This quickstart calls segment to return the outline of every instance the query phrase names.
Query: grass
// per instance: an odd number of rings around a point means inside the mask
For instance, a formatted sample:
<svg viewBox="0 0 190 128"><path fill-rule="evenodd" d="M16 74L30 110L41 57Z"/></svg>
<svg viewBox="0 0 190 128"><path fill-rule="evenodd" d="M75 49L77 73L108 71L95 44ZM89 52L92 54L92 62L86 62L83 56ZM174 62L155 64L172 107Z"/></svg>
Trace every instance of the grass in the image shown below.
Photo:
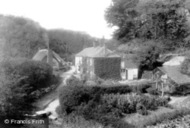
<svg viewBox="0 0 190 128"><path fill-rule="evenodd" d="M68 116L70 117L65 117L63 118L63 122L61 128L103 128L103 126L101 124L91 120L89 121L85 120L83 117L77 116Z"/></svg>
<svg viewBox="0 0 190 128"><path fill-rule="evenodd" d="M160 123L166 120L171 120L176 118L182 116L190 114L190 109L184 108L180 108L174 109L170 108L160 107L158 110L154 111L149 111L149 115L145 116L143 116L139 114L132 114L125 117L124 120L128 123L134 125L139 128L144 128L146 126L153 125L157 125L155 124Z"/></svg>

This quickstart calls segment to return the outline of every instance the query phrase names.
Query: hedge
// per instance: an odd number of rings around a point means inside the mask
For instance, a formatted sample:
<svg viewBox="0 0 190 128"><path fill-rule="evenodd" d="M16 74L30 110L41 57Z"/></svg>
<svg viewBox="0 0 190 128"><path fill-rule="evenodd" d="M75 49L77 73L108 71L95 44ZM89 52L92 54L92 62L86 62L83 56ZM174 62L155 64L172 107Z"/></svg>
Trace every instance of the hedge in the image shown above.
<svg viewBox="0 0 190 128"><path fill-rule="evenodd" d="M34 107L32 104L34 101L44 94L43 92L49 90L53 84L58 84L59 80L58 77L54 76L53 73L53 69L46 63L35 61L23 59L10 59L12 60L7 60L1 63L0 67L1 67L0 96L0 103L4 104L0 104L0 108L1 116L7 116L5 117L11 116L9 117L23 116L23 114L30 113Z"/></svg>
<svg viewBox="0 0 190 128"><path fill-rule="evenodd" d="M132 90L129 86L123 86L123 88L114 86L115 87L102 87L98 86L92 87L78 84L80 85L74 84L76 85L69 86L65 86L60 90L60 94L59 98L61 107L61 113L65 116L67 116L71 114L74 114L82 116L87 120L95 120L100 123L105 125L109 125L111 121L112 122L116 122L122 117L126 114L138 112L143 114L147 114L146 110L154 110L159 106L163 106L167 105L168 101L166 99L162 99L157 97L153 97L142 94L138 94L134 93L131 94ZM60 114L60 109L59 112Z"/></svg>

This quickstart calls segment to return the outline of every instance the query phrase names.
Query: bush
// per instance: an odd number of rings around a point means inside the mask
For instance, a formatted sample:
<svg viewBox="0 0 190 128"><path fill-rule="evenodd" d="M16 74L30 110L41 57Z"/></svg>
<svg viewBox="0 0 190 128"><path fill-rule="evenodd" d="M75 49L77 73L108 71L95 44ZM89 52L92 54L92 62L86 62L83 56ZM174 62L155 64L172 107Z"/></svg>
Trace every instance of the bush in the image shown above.
<svg viewBox="0 0 190 128"><path fill-rule="evenodd" d="M1 75L0 96L0 107L1 116L12 117L16 118L17 115L20 119L20 117L27 113L30 113L34 107L33 107L32 103L43 94L42 90L48 87L50 87L50 85L54 84L55 81L52 82L53 74L52 69L48 64L40 62L22 59L17 59L19 60L7 60L1 63L0 67L1 67Z"/></svg>
<svg viewBox="0 0 190 128"><path fill-rule="evenodd" d="M147 91L147 92L152 95L159 95L160 94L156 88L155 87L151 87L145 90Z"/></svg>
<svg viewBox="0 0 190 128"><path fill-rule="evenodd" d="M66 85L71 86L72 86L75 85L73 86L78 85L83 85L83 82L79 79L76 77L72 75L71 77L66 80Z"/></svg>
<svg viewBox="0 0 190 128"><path fill-rule="evenodd" d="M65 114L67 115L73 112L74 111L76 111L77 107L81 105L82 103L86 104L87 103L93 98L93 94L91 93L91 89L90 87L74 85L72 86L65 86L60 90L59 97L61 107L61 111Z"/></svg>
<svg viewBox="0 0 190 128"><path fill-rule="evenodd" d="M142 103L138 103L136 107L137 114L138 113L142 115L147 115L148 113L146 108Z"/></svg>
<svg viewBox="0 0 190 128"><path fill-rule="evenodd" d="M111 93L116 94L126 94L132 92L132 90L130 86L126 85L126 86L119 85L115 85L113 86L106 86L108 87L105 86L99 87L102 91L104 94L113 94Z"/></svg>
<svg viewBox="0 0 190 128"><path fill-rule="evenodd" d="M159 109L155 111L151 111L149 112L150 114L146 116L136 115L134 117L126 118L126 122L130 122L131 124L136 126L138 128L143 128L147 126L154 125L158 124L156 123L161 123L161 122L170 120L180 117L184 115L189 115L190 113L190 109L188 108L172 109L164 108L163 107L159 108Z"/></svg>
<svg viewBox="0 0 190 128"><path fill-rule="evenodd" d="M147 89L151 87L153 85L149 84L142 84L140 85L135 85L131 86L133 90L133 92L140 93L147 93Z"/></svg>
<svg viewBox="0 0 190 128"><path fill-rule="evenodd" d="M96 122L92 120L88 120L88 121L83 118L84 117L78 116L72 114L68 116L64 116L63 118L63 122L61 128L103 128L103 126L99 123ZM109 128L111 128L110 126Z"/></svg>

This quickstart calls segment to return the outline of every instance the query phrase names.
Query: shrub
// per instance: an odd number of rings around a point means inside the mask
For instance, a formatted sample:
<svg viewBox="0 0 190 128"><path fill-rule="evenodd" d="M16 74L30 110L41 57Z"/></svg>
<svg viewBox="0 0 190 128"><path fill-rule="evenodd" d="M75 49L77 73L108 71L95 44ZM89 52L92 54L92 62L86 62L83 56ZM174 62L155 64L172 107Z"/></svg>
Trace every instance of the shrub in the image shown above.
<svg viewBox="0 0 190 128"><path fill-rule="evenodd" d="M126 94L132 92L132 90L130 86L126 85L126 86L119 85L116 85L112 86L106 86L108 87L104 86L100 87L100 88L103 92L105 94L113 94L111 93L116 94Z"/></svg>
<svg viewBox="0 0 190 128"><path fill-rule="evenodd" d="M72 86L75 85L73 86L78 85L83 85L83 82L79 79L76 77L72 75L71 77L66 80L66 85L71 86Z"/></svg>
<svg viewBox="0 0 190 128"><path fill-rule="evenodd" d="M43 94L42 89L46 90L44 89L51 86L50 85L54 84L55 81L52 82L53 76L52 68L47 64L46 63L29 60L23 59L19 59L17 60L7 60L1 63L0 68L1 66L1 81L0 90L1 92L0 103L2 103L0 106L2 114L0 114L6 116L15 117L16 115L21 116L22 116L27 113L30 113L33 108L34 108L32 104L33 102Z"/></svg>
<svg viewBox="0 0 190 128"><path fill-rule="evenodd" d="M147 92L152 95L159 95L160 94L156 88L155 87L151 87L145 90L147 91Z"/></svg>
<svg viewBox="0 0 190 128"><path fill-rule="evenodd" d="M65 86L60 90L59 94L59 98L61 107L61 111L65 114L67 115L68 114L73 113L71 112L76 111L77 107L81 105L83 103L87 103L93 98L93 94L91 93L91 89L90 87L74 85L72 86Z"/></svg>
<svg viewBox="0 0 190 128"><path fill-rule="evenodd" d="M133 90L133 92L140 93L147 93L147 89L151 87L153 85L149 84L141 84L139 85L135 85L131 86Z"/></svg>
<svg viewBox="0 0 190 128"><path fill-rule="evenodd" d="M190 115L186 115L184 116L175 118L175 119L164 121L155 125L149 126L146 127L149 128L154 128L157 127L155 128L159 127L158 128L173 127L188 128L190 123L190 119L189 121Z"/></svg>
<svg viewBox="0 0 190 128"><path fill-rule="evenodd" d="M147 115L148 113L146 108L142 103L138 103L136 107L137 114L138 113L142 115Z"/></svg>
<svg viewBox="0 0 190 128"><path fill-rule="evenodd" d="M161 122L170 120L180 117L184 115L189 115L190 113L190 109L188 108L172 109L164 108L162 107L155 111L151 111L149 115L145 116L137 115L133 117L127 118L126 117L126 122L130 122L131 124L136 126L138 128L143 128L147 126L154 125L158 124L156 123L161 123Z"/></svg>
<svg viewBox="0 0 190 128"><path fill-rule="evenodd" d="M103 128L103 126L99 123L96 122L92 120L88 120L88 121L83 118L84 117L73 115L74 114L68 116L64 116L63 118L63 122L61 128ZM109 128L111 128L110 126Z"/></svg>

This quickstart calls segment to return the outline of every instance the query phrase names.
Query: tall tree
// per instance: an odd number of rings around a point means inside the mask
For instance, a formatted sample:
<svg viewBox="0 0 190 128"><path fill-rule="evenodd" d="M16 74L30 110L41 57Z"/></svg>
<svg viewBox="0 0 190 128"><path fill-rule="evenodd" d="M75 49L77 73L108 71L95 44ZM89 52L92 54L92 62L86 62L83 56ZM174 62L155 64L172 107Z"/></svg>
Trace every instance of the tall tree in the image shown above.
<svg viewBox="0 0 190 128"><path fill-rule="evenodd" d="M31 58L36 52L39 48L39 47L43 48L46 47L46 40L43 35L47 33L46 32L45 30L41 28L39 24L29 19L24 18L20 17L8 16L0 16L0 24L1 22L0 29L0 34L1 46L1 51L5 56L10 57L20 57Z"/></svg>
<svg viewBox="0 0 190 128"><path fill-rule="evenodd" d="M139 0L112 0L113 2L107 10L105 16L108 23L112 26L116 26L119 28L114 32L114 37L124 43L128 42L130 40L135 38L139 38L145 40L153 40L158 41L164 43L167 48L172 49L180 47L186 47L187 44L185 40L189 35L189 27L187 24L187 14L188 10L186 8L185 4L185 0L156 0L158 1L150 0L143 1Z"/></svg>
<svg viewBox="0 0 190 128"><path fill-rule="evenodd" d="M92 45L94 38L91 37L87 34L83 32L78 32L67 30L56 29L54 30L49 30L48 33L50 40L50 46L51 48L58 47L60 46L59 51L57 48L57 52L63 54L66 52L70 54L72 53L76 53L80 51L84 48L87 47L92 46Z"/></svg>

